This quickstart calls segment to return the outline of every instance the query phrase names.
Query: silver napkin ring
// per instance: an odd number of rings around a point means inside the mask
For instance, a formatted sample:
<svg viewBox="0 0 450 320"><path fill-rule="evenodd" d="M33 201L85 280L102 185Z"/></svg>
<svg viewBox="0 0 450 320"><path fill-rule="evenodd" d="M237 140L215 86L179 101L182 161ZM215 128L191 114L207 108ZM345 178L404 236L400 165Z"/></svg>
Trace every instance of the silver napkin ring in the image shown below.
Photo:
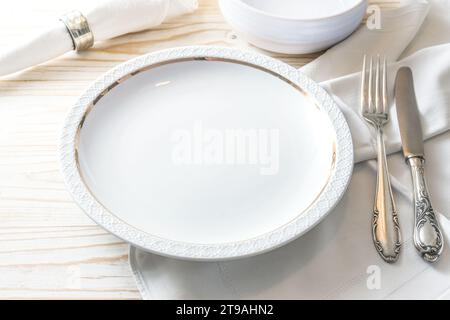
<svg viewBox="0 0 450 320"><path fill-rule="evenodd" d="M81 12L77 11L72 11L62 16L60 19L65 25L72 39L74 48L76 51L80 51L85 50L93 46L94 42L94 38L93 34L90 29L88 22L85 16L83 16Z"/></svg>

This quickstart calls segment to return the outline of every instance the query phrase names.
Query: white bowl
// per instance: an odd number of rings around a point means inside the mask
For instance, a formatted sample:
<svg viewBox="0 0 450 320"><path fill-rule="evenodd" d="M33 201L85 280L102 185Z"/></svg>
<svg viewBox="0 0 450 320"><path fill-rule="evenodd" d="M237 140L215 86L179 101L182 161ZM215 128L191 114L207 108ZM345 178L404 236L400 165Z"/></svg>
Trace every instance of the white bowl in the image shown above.
<svg viewBox="0 0 450 320"><path fill-rule="evenodd" d="M367 0L285 0L281 1L271 0L219 0L220 7L225 18L231 26L255 46L271 51L288 54L302 54L316 52L327 48L341 41L351 34L360 24L366 12Z"/></svg>

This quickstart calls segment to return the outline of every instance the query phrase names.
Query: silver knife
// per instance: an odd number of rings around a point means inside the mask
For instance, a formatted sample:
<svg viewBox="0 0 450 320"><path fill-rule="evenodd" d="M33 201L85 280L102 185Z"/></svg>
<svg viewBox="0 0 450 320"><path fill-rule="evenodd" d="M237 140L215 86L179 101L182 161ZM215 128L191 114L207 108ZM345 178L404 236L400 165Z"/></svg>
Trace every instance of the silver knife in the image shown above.
<svg viewBox="0 0 450 320"><path fill-rule="evenodd" d="M397 74L395 86L395 93L397 114L404 156L411 169L414 191L415 218L414 225L414 244L421 255L427 262L434 262L438 260L443 250L444 241L441 229L435 215L431 202L426 182L424 171L425 157L424 152L423 137L419 113L414 88L413 77L411 69L407 67L401 67Z"/></svg>

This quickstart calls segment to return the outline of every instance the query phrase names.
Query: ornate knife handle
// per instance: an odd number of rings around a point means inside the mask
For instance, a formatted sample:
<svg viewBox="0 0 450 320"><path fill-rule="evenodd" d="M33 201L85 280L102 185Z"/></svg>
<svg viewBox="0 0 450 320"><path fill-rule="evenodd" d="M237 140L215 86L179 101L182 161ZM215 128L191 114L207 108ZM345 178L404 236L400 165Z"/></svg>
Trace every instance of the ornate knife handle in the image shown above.
<svg viewBox="0 0 450 320"><path fill-rule="evenodd" d="M431 203L424 173L424 166L425 160L421 157L414 157L407 160L411 168L414 190L415 215L414 232L414 242L417 249L425 261L434 262L438 260L443 250L444 241L441 229L437 220L433 209Z"/></svg>
<svg viewBox="0 0 450 320"><path fill-rule="evenodd" d="M373 241L376 249L383 260L389 263L395 263L398 259L401 247L401 238L400 229L396 207L391 186L388 169L383 134L382 128L378 128L377 137L378 162L377 175L377 182L375 200L373 211L372 231Z"/></svg>

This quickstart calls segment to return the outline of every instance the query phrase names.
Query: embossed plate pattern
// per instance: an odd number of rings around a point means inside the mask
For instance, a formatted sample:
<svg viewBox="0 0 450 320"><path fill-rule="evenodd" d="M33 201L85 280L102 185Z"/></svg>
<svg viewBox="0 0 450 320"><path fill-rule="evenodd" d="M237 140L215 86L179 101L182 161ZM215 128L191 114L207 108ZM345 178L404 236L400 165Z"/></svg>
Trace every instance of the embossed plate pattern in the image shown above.
<svg viewBox="0 0 450 320"><path fill-rule="evenodd" d="M200 46L170 49L142 56L118 66L97 80L81 97L70 111L63 128L60 151L61 166L67 187L77 204L98 224L117 236L147 251L176 258L195 260L214 260L235 259L262 253L280 246L300 236L319 222L337 203L345 191L351 176L353 165L353 151L350 131L342 114L330 96L317 84L287 64L263 55L230 48ZM174 174L177 179L193 171L194 182L199 168L166 170L157 166L150 155L160 160L165 151L164 137L154 140L154 134L162 134L165 123L186 117L185 125L195 118L189 112L191 106L198 117L212 110L205 119L206 124L237 123L252 125L253 117L258 120L255 124L271 128L284 115L289 123L280 126L280 177L288 177L288 182L276 177L257 177L255 181L266 194L257 201L261 203L259 207L240 199L241 207L234 206L234 201L219 201L224 198L217 194L217 202L227 208L214 208L215 191L224 192L236 198L240 193L239 186L222 190L213 177L225 178L224 172L254 174L254 169L246 166L235 169L218 167L201 169L200 179L206 180L204 191L206 201L200 204L198 191L190 197L183 197L198 186L183 189L176 183L168 185L168 190L174 190L165 207L162 199L167 195L157 187L167 182L158 172ZM323 185L301 180L315 170L324 181ZM163 91L177 89L184 76L189 80L189 93ZM139 124L127 127L133 121L145 121L144 134L127 135L140 128ZM191 209L177 216L176 205L181 195L185 201L179 207ZM222 88L214 88L214 84L230 77L235 78ZM307 199L291 187L283 192L277 190L286 186L298 185ZM168 104L158 98L162 91L164 97L180 96ZM229 96L237 99L242 96L242 104L236 99L229 107L223 102ZM258 212L252 212L246 221L246 208L258 208ZM312 155L294 149L299 143ZM292 165L293 160L299 161L299 166L310 163L304 169ZM110 181L107 174L99 172L106 168L111 170ZM323 157L327 161L329 156L329 166L320 165ZM203 83L205 87L195 93L196 85ZM247 86L256 92L241 93ZM121 137L131 137L132 141L121 142ZM140 172L131 165L135 159ZM291 210L297 200L299 210ZM195 104L185 101L193 96ZM301 134L310 132L311 136L304 138ZM247 182L236 175L236 181ZM264 84L272 84L273 88L265 88ZM261 95L263 100L251 100ZM153 182L146 174L156 177ZM151 84L154 79L164 81ZM137 117L136 112L142 112L143 116ZM165 79L165 74L175 78ZM140 161L141 154L147 162ZM129 192L135 185L137 190ZM215 96L222 97L214 102ZM277 103L265 102L272 99ZM129 172L129 182L125 173Z"/></svg>

